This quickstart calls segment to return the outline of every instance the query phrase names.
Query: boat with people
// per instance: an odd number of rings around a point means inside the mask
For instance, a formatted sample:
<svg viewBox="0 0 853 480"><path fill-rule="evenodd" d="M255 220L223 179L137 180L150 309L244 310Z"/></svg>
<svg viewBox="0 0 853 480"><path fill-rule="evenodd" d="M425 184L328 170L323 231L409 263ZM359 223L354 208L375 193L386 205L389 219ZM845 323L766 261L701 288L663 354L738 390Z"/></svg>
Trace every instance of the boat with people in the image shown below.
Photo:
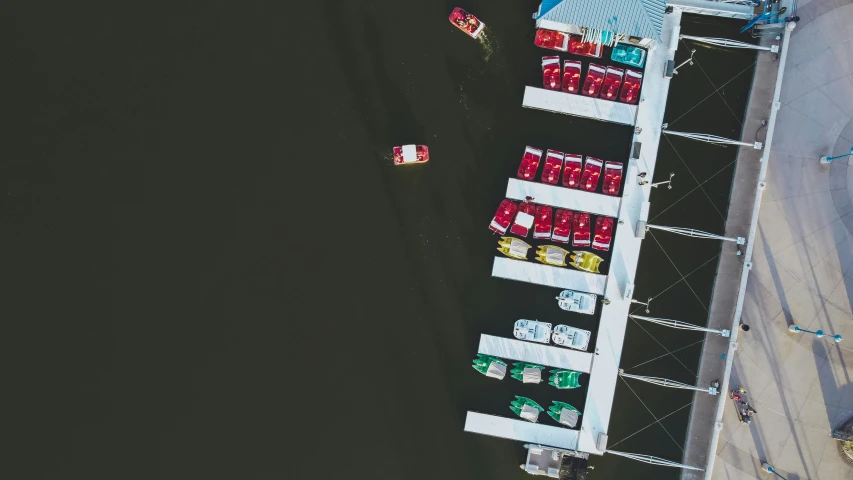
<svg viewBox="0 0 853 480"><path fill-rule="evenodd" d="M558 208L555 213L554 218L554 225L551 237L553 241L564 243L569 243L570 238L572 219L572 211Z"/></svg>
<svg viewBox="0 0 853 480"><path fill-rule="evenodd" d="M506 231L517 212L518 206L516 203L509 199L504 199L501 203L489 227L494 232L503 235Z"/></svg>
<svg viewBox="0 0 853 480"><path fill-rule="evenodd" d="M542 155L543 151L539 149L530 146L526 146L517 174L517 178L524 180L533 180L537 171Z"/></svg>
<svg viewBox="0 0 853 480"><path fill-rule="evenodd" d="M560 308L567 311L590 315L594 315L597 302L597 295L590 293L580 292L566 289L560 292L559 296L556 297Z"/></svg>
<svg viewBox="0 0 853 480"><path fill-rule="evenodd" d="M616 100L617 98L624 74L624 70L610 66L607 66L605 73L605 77L603 81L600 96L600 98L608 100Z"/></svg>
<svg viewBox="0 0 853 480"><path fill-rule="evenodd" d="M612 48L610 58L614 61L638 68L643 68L646 57L646 51L639 47L620 43Z"/></svg>
<svg viewBox="0 0 853 480"><path fill-rule="evenodd" d="M581 373L576 371L559 369L553 369L548 372L551 373L548 381L549 385L553 386L558 389L569 389L578 388L582 385L579 382L579 380Z"/></svg>
<svg viewBox="0 0 853 480"><path fill-rule="evenodd" d="M570 256L571 262L569 265L579 270L591 273L600 273L599 268L603 258L591 252L583 251L573 251Z"/></svg>
<svg viewBox="0 0 853 480"><path fill-rule="evenodd" d="M623 166L620 162L607 161L604 165L604 175L602 193L613 196L618 196L621 186Z"/></svg>
<svg viewBox="0 0 853 480"><path fill-rule="evenodd" d="M501 239L498 243L499 246L497 250L509 257L521 260L527 260L527 253L531 247L531 246L522 240L512 237L501 237Z"/></svg>
<svg viewBox="0 0 853 480"><path fill-rule="evenodd" d="M544 56L542 59L543 87L550 90L560 90L561 86L561 82L560 61L558 56Z"/></svg>
<svg viewBox="0 0 853 480"><path fill-rule="evenodd" d="M560 178L560 174L563 167L564 156L563 152L549 149L546 154L545 161L541 178L541 182L553 185L557 184Z"/></svg>
<svg viewBox="0 0 853 480"><path fill-rule="evenodd" d="M590 214L588 213L579 212L574 215L573 235L572 240L572 246L579 247L587 247L591 245L590 222Z"/></svg>
<svg viewBox="0 0 853 480"><path fill-rule="evenodd" d="M510 409L522 419L535 423L537 422L539 413L545 410L537 403L527 397L519 396L515 396L515 400L511 402Z"/></svg>
<svg viewBox="0 0 853 480"><path fill-rule="evenodd" d="M614 223L614 219L610 217L599 216L596 222L595 227L594 239L591 245L593 249L609 251L611 243Z"/></svg>
<svg viewBox="0 0 853 480"><path fill-rule="evenodd" d="M575 154L565 154L564 168L562 180L562 186L569 188L578 188L582 169L582 156Z"/></svg>
<svg viewBox="0 0 853 480"><path fill-rule="evenodd" d="M552 341L556 345L583 351L587 351L591 336L591 332L566 325L561 324L554 327L552 335Z"/></svg>
<svg viewBox="0 0 853 480"><path fill-rule="evenodd" d="M567 266L566 258L570 253L570 252L560 247L553 245L545 245L543 246L539 246L535 252L536 260L547 265L558 266Z"/></svg>
<svg viewBox="0 0 853 480"><path fill-rule="evenodd" d="M536 205L533 238L536 239L550 239L552 223L552 207L545 205Z"/></svg>
<svg viewBox="0 0 853 480"><path fill-rule="evenodd" d="M470 36L475 39L480 35L485 27L485 24L472 14L457 6L451 13L449 17L449 22Z"/></svg>
<svg viewBox="0 0 853 480"><path fill-rule="evenodd" d="M580 61L574 60L564 60L563 66L562 91L568 93L577 93L579 90L582 65Z"/></svg>
<svg viewBox="0 0 853 480"><path fill-rule="evenodd" d="M570 35L568 48L570 53L583 56L595 58L602 58L603 47L601 43L591 42L584 42L581 35Z"/></svg>
<svg viewBox="0 0 853 480"><path fill-rule="evenodd" d="M528 202L522 202L519 206L514 222L510 230L511 233L523 238L527 236L534 223L535 205Z"/></svg>
<svg viewBox="0 0 853 480"><path fill-rule="evenodd" d="M643 77L642 73L630 69L626 69L625 79L620 91L619 100L621 102L631 104L636 104L639 98L638 94L641 86Z"/></svg>
<svg viewBox="0 0 853 480"><path fill-rule="evenodd" d="M534 43L538 47L549 49L566 52L569 47L569 35L558 31L543 29L538 29L535 34Z"/></svg>
<svg viewBox="0 0 853 480"><path fill-rule="evenodd" d="M552 330L552 324L533 320L519 319L514 323L514 335L516 339L546 344L550 344L550 338Z"/></svg>
<svg viewBox="0 0 853 480"><path fill-rule="evenodd" d="M584 190L592 192L597 189L603 163L601 160L591 157L587 157L585 163L580 182L580 187Z"/></svg>
<svg viewBox="0 0 853 480"><path fill-rule="evenodd" d="M602 83L605 77L606 69L602 66L595 64L590 64L588 68L582 91L583 96L598 97L601 89Z"/></svg>
<svg viewBox="0 0 853 480"><path fill-rule="evenodd" d="M395 165L408 165L428 162L429 158L429 151L427 145L404 145L402 146L395 146L392 151Z"/></svg>

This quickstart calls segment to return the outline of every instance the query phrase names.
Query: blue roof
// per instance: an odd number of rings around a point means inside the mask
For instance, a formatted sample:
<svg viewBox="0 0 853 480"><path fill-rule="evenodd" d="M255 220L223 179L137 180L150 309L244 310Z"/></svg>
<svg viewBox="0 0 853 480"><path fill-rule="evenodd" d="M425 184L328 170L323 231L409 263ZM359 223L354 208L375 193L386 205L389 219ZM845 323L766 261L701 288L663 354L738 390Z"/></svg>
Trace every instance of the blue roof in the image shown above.
<svg viewBox="0 0 853 480"><path fill-rule="evenodd" d="M664 11L666 7L666 0L543 0L540 7L540 14L536 21L545 20L561 23L574 25L660 41L660 34L662 27Z"/></svg>

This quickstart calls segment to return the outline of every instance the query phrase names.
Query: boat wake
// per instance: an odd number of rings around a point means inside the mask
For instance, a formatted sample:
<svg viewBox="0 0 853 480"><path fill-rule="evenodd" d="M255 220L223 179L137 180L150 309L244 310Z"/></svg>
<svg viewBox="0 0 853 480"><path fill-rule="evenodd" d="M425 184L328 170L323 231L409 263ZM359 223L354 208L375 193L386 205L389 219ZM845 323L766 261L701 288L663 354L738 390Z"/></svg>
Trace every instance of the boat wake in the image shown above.
<svg viewBox="0 0 853 480"><path fill-rule="evenodd" d="M493 53L500 49L500 45L497 41L492 39L488 34L485 29L478 37L477 39L484 51L484 60L487 61L492 57Z"/></svg>

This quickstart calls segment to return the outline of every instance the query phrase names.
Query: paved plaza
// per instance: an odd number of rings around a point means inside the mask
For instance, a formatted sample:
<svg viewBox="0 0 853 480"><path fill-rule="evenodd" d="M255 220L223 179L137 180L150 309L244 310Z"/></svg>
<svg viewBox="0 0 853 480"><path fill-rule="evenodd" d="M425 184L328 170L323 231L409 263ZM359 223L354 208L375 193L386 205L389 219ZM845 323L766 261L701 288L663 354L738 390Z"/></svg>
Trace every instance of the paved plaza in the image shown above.
<svg viewBox="0 0 853 480"><path fill-rule="evenodd" d="M818 164L819 156L848 153L853 142L853 4L850 0L799 0L800 21L792 34L782 88L781 103L770 155L767 188L764 192L742 320L752 328L739 335L731 385L745 387L758 413L751 425L740 424L731 401L727 405L713 479L764 479L770 476L759 468L765 460L788 479L852 480L853 466L842 461L836 441L828 437L831 429L853 417L853 216L853 160L841 159L829 166ZM802 333L792 334L787 329L789 325L841 335L846 339L840 343Z"/></svg>

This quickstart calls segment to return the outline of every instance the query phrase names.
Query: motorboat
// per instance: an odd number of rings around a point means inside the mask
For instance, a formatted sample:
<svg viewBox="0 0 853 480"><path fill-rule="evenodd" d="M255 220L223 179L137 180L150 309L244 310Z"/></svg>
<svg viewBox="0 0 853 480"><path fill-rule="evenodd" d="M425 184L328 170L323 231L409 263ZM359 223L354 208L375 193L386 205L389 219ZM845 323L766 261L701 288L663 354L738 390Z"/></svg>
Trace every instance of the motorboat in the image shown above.
<svg viewBox="0 0 853 480"><path fill-rule="evenodd" d="M576 60L564 60L563 66L562 89L563 92L572 93L576 93L579 91L580 85L581 70L582 66L581 62Z"/></svg>
<svg viewBox="0 0 853 480"><path fill-rule="evenodd" d="M558 325L553 329L552 340L556 345L575 349L583 351L587 350L591 336L591 332L566 325Z"/></svg>
<svg viewBox="0 0 853 480"><path fill-rule="evenodd" d="M543 151L534 147L526 146L517 174L517 178L524 180L533 180L542 156Z"/></svg>
<svg viewBox="0 0 853 480"><path fill-rule="evenodd" d="M566 258L570 253L570 252L560 247L553 245L546 245L538 247L536 253L536 260L546 265L559 266L567 266Z"/></svg>
<svg viewBox="0 0 853 480"><path fill-rule="evenodd" d="M511 402L510 409L522 419L535 423L537 422L539 413L545 410L537 403L527 397L515 396L515 400Z"/></svg>
<svg viewBox="0 0 853 480"><path fill-rule="evenodd" d="M569 188L578 188L580 180L582 168L582 156L575 154L566 154L565 157L564 168L562 180L562 186Z"/></svg>
<svg viewBox="0 0 853 480"><path fill-rule="evenodd" d="M643 74L626 68L625 79L620 91L619 100L621 102L631 104L637 104L639 97L639 92L642 82Z"/></svg>
<svg viewBox="0 0 853 480"><path fill-rule="evenodd" d="M553 241L564 243L568 243L570 238L572 218L572 211L564 209L557 209L554 216L554 225L551 237Z"/></svg>
<svg viewBox="0 0 853 480"><path fill-rule="evenodd" d="M393 156L395 165L408 165L420 163L426 163L429 159L429 154L428 147L424 145L405 145L393 147Z"/></svg>
<svg viewBox="0 0 853 480"><path fill-rule="evenodd" d="M515 220L510 230L510 232L521 237L526 237L534 223L535 205L531 203L524 202L519 205Z"/></svg>
<svg viewBox="0 0 853 480"><path fill-rule="evenodd" d="M544 29L537 29L534 40L535 45L543 48L566 52L569 47L569 35L561 32Z"/></svg>
<svg viewBox="0 0 853 480"><path fill-rule="evenodd" d="M569 258L573 261L569 264L577 269L591 273L599 273L599 267L603 259L597 255L591 252L581 251L573 251Z"/></svg>
<svg viewBox="0 0 853 480"><path fill-rule="evenodd" d="M523 383L530 383L537 384L542 382L542 373L545 368L544 366L523 362L516 362L512 364L514 367L511 371L511 377Z"/></svg>
<svg viewBox="0 0 853 480"><path fill-rule="evenodd" d="M580 387L579 379L582 372L580 372L569 370L553 369L549 371L550 374L548 384L558 389L571 389Z"/></svg>
<svg viewBox="0 0 853 480"><path fill-rule="evenodd" d="M646 51L640 47L624 44L618 44L612 48L610 59L614 61L638 68L643 68L646 57Z"/></svg>
<svg viewBox="0 0 853 480"><path fill-rule="evenodd" d="M619 193L621 185L623 169L622 163L609 161L604 164L603 194L617 196Z"/></svg>
<svg viewBox="0 0 853 480"><path fill-rule="evenodd" d="M592 315L596 312L597 295L589 293L578 292L573 290L563 290L556 298L561 309L571 312L575 312L583 314Z"/></svg>
<svg viewBox="0 0 853 480"><path fill-rule="evenodd" d="M533 320L519 319L514 323L514 335L516 339L546 344L550 344L550 338L552 330L552 324Z"/></svg>
<svg viewBox="0 0 853 480"><path fill-rule="evenodd" d="M452 12L449 17L449 22L470 36L476 39L482 32L485 27L485 24L472 14L466 11L461 8L457 7Z"/></svg>
<svg viewBox="0 0 853 480"><path fill-rule="evenodd" d="M601 43L589 42L583 42L581 35L570 35L568 49L570 53L578 55L596 58L601 58L603 48Z"/></svg>
<svg viewBox="0 0 853 480"><path fill-rule="evenodd" d="M503 379L506 372L507 364L501 360L497 358L482 354L478 354L476 359L473 360L473 368L482 374L490 378ZM549 377L549 385L554 380L550 380L554 377ZM561 388L558 385L557 388Z"/></svg>
<svg viewBox="0 0 853 480"><path fill-rule="evenodd" d="M590 246L591 242L590 227L590 213L575 213L574 218L572 245L578 247Z"/></svg>
<svg viewBox="0 0 853 480"><path fill-rule="evenodd" d="M584 169L581 176L580 183L580 187L585 190L591 192L597 189L603 163L601 160L591 157L587 157L585 162Z"/></svg>
<svg viewBox="0 0 853 480"><path fill-rule="evenodd" d="M489 227L494 232L502 235L506 233L506 231L516 214L518 207L516 203L508 199L504 199L501 203Z"/></svg>
<svg viewBox="0 0 853 480"><path fill-rule="evenodd" d="M560 178L560 174L563 167L564 155L562 152L548 149L546 155L541 178L542 182L553 185L557 184Z"/></svg>
<svg viewBox="0 0 853 480"><path fill-rule="evenodd" d="M621 85L624 74L624 70L610 66L608 66L606 70L600 94L600 98L615 101L618 96L619 89Z"/></svg>
<svg viewBox="0 0 853 480"><path fill-rule="evenodd" d="M550 238L552 225L552 207L545 205L536 205L535 214L533 238L536 239L546 239Z"/></svg>
<svg viewBox="0 0 853 480"><path fill-rule="evenodd" d="M572 428L577 427L578 419L581 414L581 412L571 405L564 402L556 401L552 401L552 405L548 409L548 415L559 424Z"/></svg>
<svg viewBox="0 0 853 480"><path fill-rule="evenodd" d="M498 243L498 251L509 257L521 260L527 260L527 253L531 247L531 246L522 240L512 237L502 237Z"/></svg>
<svg viewBox="0 0 853 480"><path fill-rule="evenodd" d="M592 245L591 245L593 249L605 251L609 251L612 239L614 225L614 221L612 217L599 216L595 225L594 239Z"/></svg>
<svg viewBox="0 0 853 480"><path fill-rule="evenodd" d="M551 90L560 90L561 82L560 61L558 56L546 56L542 58L543 88Z"/></svg>
<svg viewBox="0 0 853 480"><path fill-rule="evenodd" d="M586 96L598 97L605 76L606 70L604 67L596 64L590 64L588 68L582 91L581 93Z"/></svg>

